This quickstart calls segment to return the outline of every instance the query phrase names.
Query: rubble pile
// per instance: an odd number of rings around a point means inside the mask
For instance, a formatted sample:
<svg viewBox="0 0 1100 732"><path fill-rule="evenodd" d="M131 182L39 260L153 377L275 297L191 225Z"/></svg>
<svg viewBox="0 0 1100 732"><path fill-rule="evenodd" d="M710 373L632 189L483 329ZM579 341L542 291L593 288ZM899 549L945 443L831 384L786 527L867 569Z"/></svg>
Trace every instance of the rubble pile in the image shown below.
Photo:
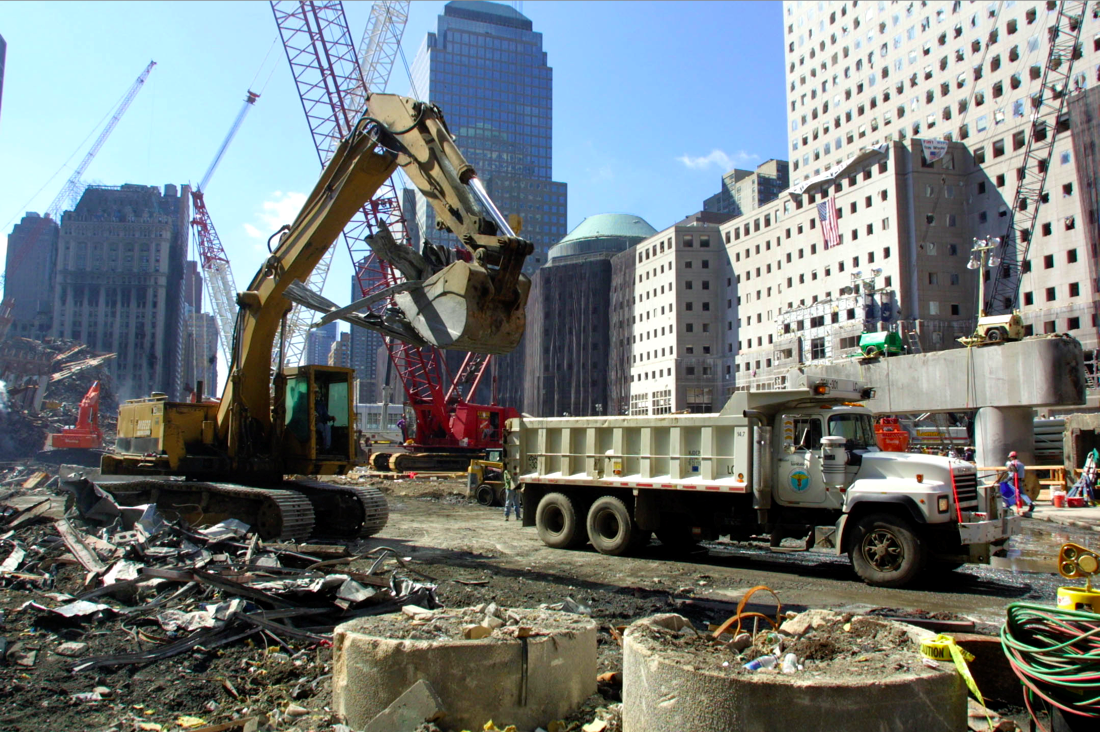
<svg viewBox="0 0 1100 732"><path fill-rule="evenodd" d="M178 686L175 716L182 708L199 720L195 729L263 712L263 724L284 729L300 718L306 730L320 721L304 704L315 696L323 703L330 691L329 646L334 625L358 617L398 611L405 605L439 608L434 586L387 546L356 554L348 546L265 544L240 521L230 519L202 530L164 519L153 506L124 507L83 477L61 481L48 474L9 469L0 492L0 683L26 686L25 679L54 679L43 691L43 706L57 705L74 714L90 710L111 711L136 720L117 729L175 729L188 726L164 717L161 706L172 706L158 693L141 700L128 693L132 679L150 672L160 685ZM356 559L371 562L365 572L348 569ZM1 713L1 729L23 729ZM186 696L195 688L203 689L204 698ZM195 678L196 666L207 671Z"/></svg>
<svg viewBox="0 0 1100 732"><path fill-rule="evenodd" d="M44 447L47 434L75 424L80 403L94 381L100 383L100 424L109 445L114 440L118 403L112 378L105 364L115 355L94 352L77 341L52 338L41 341L22 338L7 338L0 346L0 377L4 385L0 390L0 462L32 458ZM44 389L41 399L41 412L34 412L38 389Z"/></svg>
<svg viewBox="0 0 1100 732"><path fill-rule="evenodd" d="M3 398L4 394L0 391L0 462L9 462L30 458L43 448L50 425L49 421L44 415L32 415L24 411L11 408Z"/></svg>

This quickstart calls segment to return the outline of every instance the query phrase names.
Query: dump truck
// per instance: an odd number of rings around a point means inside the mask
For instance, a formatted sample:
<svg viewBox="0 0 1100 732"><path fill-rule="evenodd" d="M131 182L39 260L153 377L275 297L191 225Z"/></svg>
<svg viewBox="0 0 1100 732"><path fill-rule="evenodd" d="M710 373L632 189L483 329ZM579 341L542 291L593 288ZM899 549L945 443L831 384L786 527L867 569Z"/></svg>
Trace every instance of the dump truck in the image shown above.
<svg viewBox="0 0 1100 732"><path fill-rule="evenodd" d="M543 543L556 548L576 548L589 542L601 553L620 556L648 543L653 534L673 551L724 536L739 542L767 535L773 548L789 551L783 539L803 540L796 549L848 556L857 574L870 585L892 587L908 585L926 569L950 570L967 563L987 563L994 549L1020 530L1021 517L1004 515L997 492L979 484L974 466L966 461L935 456L880 451L876 444L872 411L859 402L873 397L873 388L853 381L797 377L788 391L735 391L720 413L588 418L521 418L508 421L505 464L524 490L524 526L535 526Z"/></svg>

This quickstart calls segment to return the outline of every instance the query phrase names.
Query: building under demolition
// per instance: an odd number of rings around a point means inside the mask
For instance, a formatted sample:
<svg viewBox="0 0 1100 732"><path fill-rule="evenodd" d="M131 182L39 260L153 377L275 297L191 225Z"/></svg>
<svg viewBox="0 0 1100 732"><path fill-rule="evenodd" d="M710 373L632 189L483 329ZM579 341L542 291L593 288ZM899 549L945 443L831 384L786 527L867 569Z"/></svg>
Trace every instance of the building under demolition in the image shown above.
<svg viewBox="0 0 1100 732"><path fill-rule="evenodd" d="M118 354L109 365L120 398L134 398L158 391L180 399L182 395L185 332L184 287L190 206L187 186L165 185L163 194L158 187L129 184L117 187L97 186L87 188L74 211L64 213L58 244L51 335L83 342L94 350Z"/></svg>

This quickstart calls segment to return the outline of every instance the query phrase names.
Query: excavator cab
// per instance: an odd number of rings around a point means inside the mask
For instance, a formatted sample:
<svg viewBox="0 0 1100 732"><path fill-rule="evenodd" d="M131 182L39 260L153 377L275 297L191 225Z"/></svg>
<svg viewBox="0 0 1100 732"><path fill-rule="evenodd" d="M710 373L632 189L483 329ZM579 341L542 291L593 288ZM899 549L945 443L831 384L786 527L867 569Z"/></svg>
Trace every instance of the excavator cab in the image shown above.
<svg viewBox="0 0 1100 732"><path fill-rule="evenodd" d="M288 473L311 475L341 475L354 465L355 447L352 400L352 382L354 371L346 368L322 366L304 366L285 370L285 428L283 432L283 458Z"/></svg>

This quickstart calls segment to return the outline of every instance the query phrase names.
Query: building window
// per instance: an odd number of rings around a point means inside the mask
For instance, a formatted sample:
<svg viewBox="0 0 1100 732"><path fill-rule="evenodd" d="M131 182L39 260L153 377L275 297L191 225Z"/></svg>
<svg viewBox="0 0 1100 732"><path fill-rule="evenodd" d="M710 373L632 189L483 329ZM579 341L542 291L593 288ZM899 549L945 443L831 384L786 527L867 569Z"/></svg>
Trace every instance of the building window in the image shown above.
<svg viewBox="0 0 1100 732"><path fill-rule="evenodd" d="M1080 317L1072 317L1067 320L1067 330L1071 331L1080 329Z"/></svg>
<svg viewBox="0 0 1100 732"><path fill-rule="evenodd" d="M1069 284L1069 293L1070 297L1076 297L1080 296L1080 288L1079 283L1075 282Z"/></svg>
<svg viewBox="0 0 1100 732"><path fill-rule="evenodd" d="M1049 287L1045 289L1045 298L1047 302L1051 302L1055 301L1056 297L1056 287Z"/></svg>

